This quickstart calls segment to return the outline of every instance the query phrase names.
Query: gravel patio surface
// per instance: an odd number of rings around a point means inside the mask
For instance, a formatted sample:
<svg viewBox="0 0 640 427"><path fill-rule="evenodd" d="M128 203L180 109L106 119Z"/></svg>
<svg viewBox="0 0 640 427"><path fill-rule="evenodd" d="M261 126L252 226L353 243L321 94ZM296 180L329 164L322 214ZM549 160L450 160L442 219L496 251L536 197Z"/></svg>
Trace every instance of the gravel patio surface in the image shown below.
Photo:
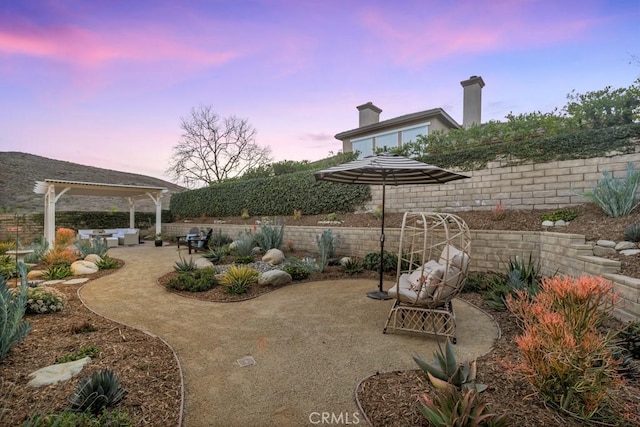
<svg viewBox="0 0 640 427"><path fill-rule="evenodd" d="M404 334L383 334L382 330L393 301L372 300L364 295L378 286L369 279L311 282L290 285L248 301L229 303L213 303L179 296L166 291L156 283L157 278L171 271L180 254L186 255L186 251L172 246L157 248L148 243L140 246L110 249L111 257L125 260L125 266L115 273L93 280L80 290L80 296L88 307L105 317L140 329L161 337L173 347L179 357L185 380L184 426L301 426L318 424L318 413L349 414L353 424L357 410L354 391L359 381L377 372L417 368L411 357L420 354L429 360L437 347L434 338ZM496 325L488 315L462 300L455 300L458 342L454 349L459 360L471 360L489 352L499 332ZM252 355L255 364L241 368L238 360ZM359 424L366 423L360 414ZM393 284L385 283L385 289Z"/></svg>

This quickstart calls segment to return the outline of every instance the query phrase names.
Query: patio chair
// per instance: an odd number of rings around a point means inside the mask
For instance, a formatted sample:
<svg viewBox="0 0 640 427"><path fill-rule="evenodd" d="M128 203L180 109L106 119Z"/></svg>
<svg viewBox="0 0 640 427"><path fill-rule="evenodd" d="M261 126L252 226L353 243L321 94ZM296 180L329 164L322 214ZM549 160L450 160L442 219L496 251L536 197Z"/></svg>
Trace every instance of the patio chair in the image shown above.
<svg viewBox="0 0 640 427"><path fill-rule="evenodd" d="M210 242L212 237L213 229L209 227L207 234L203 237L191 238L187 240L188 248L188 252L190 255L192 250L197 252L200 251L209 251Z"/></svg>
<svg viewBox="0 0 640 427"><path fill-rule="evenodd" d="M470 262L470 240L468 227L462 219L452 214L407 212L404 216L401 232L396 284L387 292L395 301L387 319L383 332L390 330L399 330L452 338L452 343L456 342L456 324L452 301L462 289L467 276Z"/></svg>

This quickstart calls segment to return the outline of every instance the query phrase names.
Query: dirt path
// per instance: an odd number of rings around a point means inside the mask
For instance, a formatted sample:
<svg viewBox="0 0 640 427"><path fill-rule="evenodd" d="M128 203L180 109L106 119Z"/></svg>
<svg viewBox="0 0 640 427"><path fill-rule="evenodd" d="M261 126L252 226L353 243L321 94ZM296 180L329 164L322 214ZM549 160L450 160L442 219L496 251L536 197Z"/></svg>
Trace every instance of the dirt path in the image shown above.
<svg viewBox="0 0 640 427"><path fill-rule="evenodd" d="M372 300L364 295L376 286L369 280L349 280L342 282L311 282L292 285L248 301L233 303L210 303L171 294L156 284L156 279L171 270L179 255L175 246L159 248L144 246L110 249L111 256L126 261L121 271L92 281L81 289L81 297L87 305L101 315L160 336L172 345L179 357L184 372L186 392L184 426L297 426L318 424L318 413L350 414L352 425L357 417L364 424L362 417L354 414L358 410L354 398L355 385L362 379L377 372L416 368L411 356L418 354L430 358L436 347L434 340L426 337L381 333L392 302ZM489 351L498 333L495 323L485 314L467 303L455 300L458 329L457 355L463 359L475 358ZM236 360L252 355L256 365L240 367Z"/></svg>

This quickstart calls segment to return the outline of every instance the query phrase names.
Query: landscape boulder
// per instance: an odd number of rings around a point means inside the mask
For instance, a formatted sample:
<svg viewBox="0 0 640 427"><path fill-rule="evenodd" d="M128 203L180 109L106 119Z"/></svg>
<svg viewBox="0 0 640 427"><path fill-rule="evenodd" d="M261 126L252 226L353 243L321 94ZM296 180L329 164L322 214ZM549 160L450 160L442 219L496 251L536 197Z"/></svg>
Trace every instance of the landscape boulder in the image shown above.
<svg viewBox="0 0 640 427"><path fill-rule="evenodd" d="M265 272L259 275L258 280L258 285L269 285L280 286L288 284L292 282L292 276L286 272L278 269Z"/></svg>
<svg viewBox="0 0 640 427"><path fill-rule="evenodd" d="M97 265L98 263L102 261L102 259L99 255L95 254L89 254L83 259L86 261L91 262Z"/></svg>
<svg viewBox="0 0 640 427"><path fill-rule="evenodd" d="M58 382L65 381L77 375L82 371L83 367L91 361L91 357L85 357L85 358L70 362L51 365L37 370L29 374L29 376L34 378L29 381L28 385L34 387L39 387L47 385L54 384Z"/></svg>
<svg viewBox="0 0 640 427"><path fill-rule="evenodd" d="M267 251L263 257L262 256L262 261L266 263L269 263L273 265L278 265L282 263L285 259L284 253L280 250L275 248Z"/></svg>
<svg viewBox="0 0 640 427"><path fill-rule="evenodd" d="M71 264L71 271L73 275L77 275L92 274L97 273L99 270L98 266L95 263L83 260L79 260Z"/></svg>
<svg viewBox="0 0 640 427"><path fill-rule="evenodd" d="M199 258L194 261L194 262L197 269L203 269L209 267L213 267L214 265L212 262L205 258Z"/></svg>

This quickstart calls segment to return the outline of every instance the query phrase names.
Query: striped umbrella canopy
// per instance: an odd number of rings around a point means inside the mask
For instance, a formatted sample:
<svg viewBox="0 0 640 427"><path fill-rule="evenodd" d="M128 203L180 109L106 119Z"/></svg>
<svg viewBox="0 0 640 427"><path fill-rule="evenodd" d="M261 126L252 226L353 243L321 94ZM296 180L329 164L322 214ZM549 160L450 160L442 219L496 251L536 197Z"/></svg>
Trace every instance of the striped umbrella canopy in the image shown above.
<svg viewBox="0 0 640 427"><path fill-rule="evenodd" d="M382 185L382 221L380 242L381 244L379 289L366 295L375 299L390 299L383 289L383 267L384 243L385 189L387 185L395 185L441 184L460 179L469 178L469 176L446 170L439 167L398 155L389 153L381 153L336 166L314 173L315 179L339 183L356 184Z"/></svg>

